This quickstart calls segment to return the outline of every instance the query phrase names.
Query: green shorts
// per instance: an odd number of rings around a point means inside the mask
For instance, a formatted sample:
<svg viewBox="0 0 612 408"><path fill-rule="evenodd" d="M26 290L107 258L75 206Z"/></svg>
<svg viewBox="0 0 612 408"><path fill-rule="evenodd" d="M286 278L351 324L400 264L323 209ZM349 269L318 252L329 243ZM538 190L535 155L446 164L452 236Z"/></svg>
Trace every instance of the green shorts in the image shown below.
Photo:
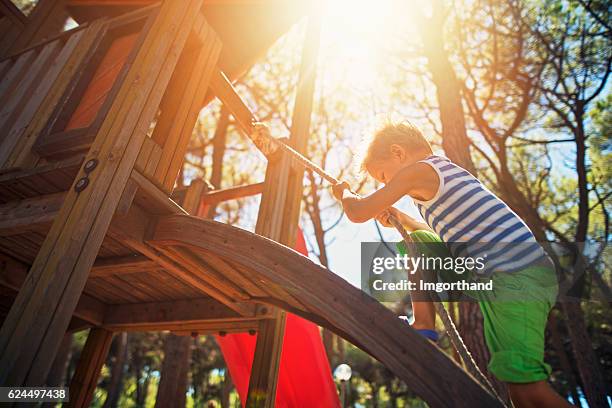
<svg viewBox="0 0 612 408"><path fill-rule="evenodd" d="M493 291L466 292L465 294L478 300L484 319L484 337L491 356L488 368L500 381L514 383L528 383L547 379L550 373L550 366L544 362L545 330L549 312L555 303L558 290L556 277L553 268L545 266L531 266L519 272L494 274L491 278L493 282ZM442 242L437 235L429 231L416 231L410 234L418 249L426 256L451 256L449 252L441 253L438 245L423 245L427 243L437 243ZM439 272L440 279L447 281L448 277Z"/></svg>

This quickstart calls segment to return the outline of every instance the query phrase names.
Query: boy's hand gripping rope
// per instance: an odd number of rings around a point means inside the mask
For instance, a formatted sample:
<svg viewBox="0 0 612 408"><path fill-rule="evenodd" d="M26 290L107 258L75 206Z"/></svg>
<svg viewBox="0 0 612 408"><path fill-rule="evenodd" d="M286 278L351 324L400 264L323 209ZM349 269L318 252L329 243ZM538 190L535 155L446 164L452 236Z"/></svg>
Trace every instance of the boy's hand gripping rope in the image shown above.
<svg viewBox="0 0 612 408"><path fill-rule="evenodd" d="M498 394L493 386L488 379L479 368L461 337L448 312L437 295L433 291L428 291L434 304L435 308L443 323L446 331L454 347L460 355L469 373L483 385L505 406L508 406L505 402ZM267 155L273 152L278 148L288 153L293 160L306 168L316 173L331 184L336 184L340 182L333 176L282 141L274 138L266 131L261 131L258 123L254 123L254 132L249 135L258 148ZM416 257L416 248L411 238L399 220L391 212L389 215L389 221L400 234L410 255Z"/></svg>

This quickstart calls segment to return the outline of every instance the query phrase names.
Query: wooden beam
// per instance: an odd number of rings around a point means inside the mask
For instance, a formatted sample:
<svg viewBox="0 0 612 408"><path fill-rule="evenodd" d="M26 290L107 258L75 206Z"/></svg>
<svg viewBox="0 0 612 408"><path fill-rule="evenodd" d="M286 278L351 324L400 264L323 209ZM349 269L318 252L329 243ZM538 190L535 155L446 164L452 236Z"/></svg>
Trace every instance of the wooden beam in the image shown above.
<svg viewBox="0 0 612 408"><path fill-rule="evenodd" d="M88 183L83 190L71 189L31 268L31 277L23 285L0 331L0 383L8 385L34 385L43 383L87 279L146 135L146 131L154 119L161 99L196 16L192 10L201 8L202 0L191 0L186 3L165 1L156 15L144 29L129 65L125 79L110 102L111 106L86 157L86 161L96 161L97 165L90 173L82 169L77 176L78 180L88 179Z"/></svg>
<svg viewBox="0 0 612 408"><path fill-rule="evenodd" d="M185 152L190 139L199 113L202 108L204 97L209 84L212 71L217 64L221 49L221 43L217 35L199 12L198 14L201 27L195 29L196 38L193 39L195 43L200 42L199 46L194 44L194 52L190 55L186 55L186 60L179 62L179 69L187 68L187 72L176 72L168 90L167 94L178 93L178 103L173 102L164 104L167 100L165 95L162 104L162 110L152 137L159 142L158 129L164 135L163 150L156 167L154 174L155 179L165 191L169 192L173 189L175 181L185 159ZM177 82L184 84L184 88L178 86ZM168 96L170 100L174 99L172 94Z"/></svg>
<svg viewBox="0 0 612 408"><path fill-rule="evenodd" d="M121 275L146 271L153 271L161 268L156 262L144 256L137 254L139 255L133 255L108 258L98 258L95 262L90 273L90 278L110 276L113 275Z"/></svg>
<svg viewBox="0 0 612 408"><path fill-rule="evenodd" d="M158 330L170 330L181 325L190 325L195 326L199 324L211 326L215 322L228 323L232 322L253 321L257 319L264 319L270 317L270 308L265 306L253 308L250 316L243 316L212 298L200 298L173 301L115 305L107 305L103 326L110 330L134 330L154 327Z"/></svg>
<svg viewBox="0 0 612 408"><path fill-rule="evenodd" d="M252 128L252 123L257 120L248 107L233 87L231 82L223 72L217 68L214 70L211 78L210 87L215 96L223 103L233 116L240 130L247 135L250 135Z"/></svg>
<svg viewBox="0 0 612 408"><path fill-rule="evenodd" d="M69 392L70 398L67 404L68 408L84 408L89 406L98 381L98 377L101 369L105 361L111 344L113 333L105 329L99 328L92 328L89 333L87 340L84 346L77 366L71 382Z"/></svg>
<svg viewBox="0 0 612 408"><path fill-rule="evenodd" d="M12 201L4 204L0 204L0 236L5 236L19 234L34 229L39 229L44 226L50 225L57 215L65 199L65 193L55 193L36 197Z"/></svg>
<svg viewBox="0 0 612 408"><path fill-rule="evenodd" d="M11 47L10 52L16 52L47 37L52 36L61 32L64 26L66 20L69 16L64 4L64 0L39 0L27 19L27 23L18 38Z"/></svg>
<svg viewBox="0 0 612 408"><path fill-rule="evenodd" d="M201 199L202 203L209 205L216 204L222 202L246 197L261 194L264 186L264 182L257 183L233 187L231 187L226 189L210 191L202 195Z"/></svg>
<svg viewBox="0 0 612 408"><path fill-rule="evenodd" d="M0 14L1 14L11 20L14 24L24 26L28 20L21 10L17 8L11 0L0 0Z"/></svg>
<svg viewBox="0 0 612 408"><path fill-rule="evenodd" d="M135 194L134 201L135 202L142 205L142 207L155 214L181 213L185 214L187 213L181 206L176 203L159 187L146 177L139 172L138 170L134 169L131 174L131 178L136 184L138 188Z"/></svg>

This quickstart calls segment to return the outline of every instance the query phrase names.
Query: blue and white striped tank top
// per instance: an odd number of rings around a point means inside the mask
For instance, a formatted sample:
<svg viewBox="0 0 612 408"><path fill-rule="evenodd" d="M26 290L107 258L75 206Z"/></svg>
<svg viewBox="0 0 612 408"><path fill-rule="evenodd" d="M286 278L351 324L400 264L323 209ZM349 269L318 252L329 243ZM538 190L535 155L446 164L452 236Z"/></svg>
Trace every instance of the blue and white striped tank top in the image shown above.
<svg viewBox="0 0 612 408"><path fill-rule="evenodd" d="M440 182L438 190L432 199L428 201L414 200L424 220L447 244L454 257L484 257L485 269L479 273L487 275L496 272L515 272L547 258L546 254L526 224L507 205L466 170L453 163L445 157L432 155L421 161L430 165L437 172Z"/></svg>

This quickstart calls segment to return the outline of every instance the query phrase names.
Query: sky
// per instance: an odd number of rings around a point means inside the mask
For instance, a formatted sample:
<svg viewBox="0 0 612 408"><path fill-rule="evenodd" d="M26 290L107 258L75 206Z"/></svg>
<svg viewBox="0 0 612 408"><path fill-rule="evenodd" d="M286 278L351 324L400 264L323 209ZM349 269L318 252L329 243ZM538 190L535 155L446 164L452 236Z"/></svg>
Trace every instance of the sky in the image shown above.
<svg viewBox="0 0 612 408"><path fill-rule="evenodd" d="M353 143L358 144L365 133L387 116L380 112L380 108L387 105L385 98L388 84L385 80L383 71L384 57L389 38L393 36L399 19L409 23L410 17L405 6L394 0L365 1L359 0L330 0L324 3L319 64L318 92L324 92L329 83L341 77L343 89L348 90L345 95L363 106L363 118L347 128ZM344 216L338 225L327 234L327 247L330 269L334 272L356 286L360 286L360 254L361 242L381 241L373 220L362 224L353 224ZM414 216L419 217L411 200L407 198L397 206ZM381 227L386 240L398 242L401 238L396 231ZM333 165L327 169L334 173ZM405 18L398 19L398 14L402 14Z"/></svg>

